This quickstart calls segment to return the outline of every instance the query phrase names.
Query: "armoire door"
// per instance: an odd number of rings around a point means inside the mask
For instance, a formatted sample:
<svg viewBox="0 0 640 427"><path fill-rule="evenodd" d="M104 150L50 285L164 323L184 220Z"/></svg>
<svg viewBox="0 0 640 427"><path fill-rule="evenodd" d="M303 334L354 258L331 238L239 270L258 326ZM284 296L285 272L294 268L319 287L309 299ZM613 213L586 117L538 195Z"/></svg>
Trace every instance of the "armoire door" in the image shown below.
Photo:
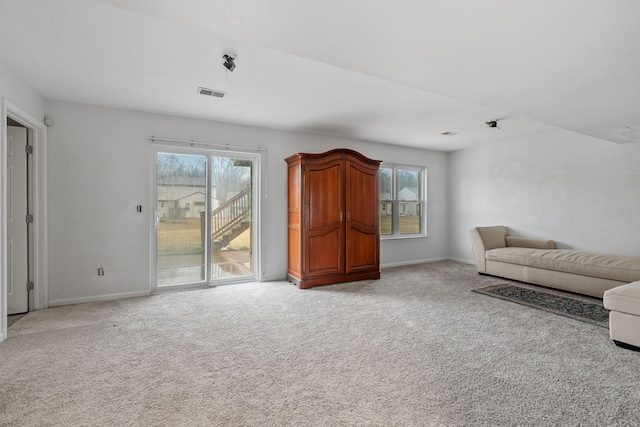
<svg viewBox="0 0 640 427"><path fill-rule="evenodd" d="M352 273L375 270L379 269L379 241L378 208L377 197L371 197L378 194L378 166L367 165L357 161L347 160L346 165L346 208L347 212L346 225L346 273Z"/></svg>
<svg viewBox="0 0 640 427"><path fill-rule="evenodd" d="M307 278L339 274L344 274L345 270L344 256L345 252L343 218L344 214L343 177L343 161L339 158L333 161L319 162L308 162L305 166L305 205L304 209L307 223L306 230L304 255L306 268L305 274Z"/></svg>

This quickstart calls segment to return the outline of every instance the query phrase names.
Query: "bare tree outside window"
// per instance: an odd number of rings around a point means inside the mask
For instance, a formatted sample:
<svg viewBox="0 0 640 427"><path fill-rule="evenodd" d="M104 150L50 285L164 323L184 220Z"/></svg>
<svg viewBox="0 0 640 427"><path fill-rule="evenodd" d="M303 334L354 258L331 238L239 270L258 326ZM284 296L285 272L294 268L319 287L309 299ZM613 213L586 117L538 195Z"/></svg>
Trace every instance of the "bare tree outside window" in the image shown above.
<svg viewBox="0 0 640 427"><path fill-rule="evenodd" d="M244 190L251 184L251 170L250 163L245 162L234 159L221 157L214 157L212 160L212 184L216 189L216 198L220 203L224 203L232 197Z"/></svg>
<svg viewBox="0 0 640 427"><path fill-rule="evenodd" d="M252 180L253 160L201 154L168 153L158 152L156 185L157 203L155 211L156 219L156 245L157 267L156 274L157 286L168 286L253 276L252 252Z"/></svg>

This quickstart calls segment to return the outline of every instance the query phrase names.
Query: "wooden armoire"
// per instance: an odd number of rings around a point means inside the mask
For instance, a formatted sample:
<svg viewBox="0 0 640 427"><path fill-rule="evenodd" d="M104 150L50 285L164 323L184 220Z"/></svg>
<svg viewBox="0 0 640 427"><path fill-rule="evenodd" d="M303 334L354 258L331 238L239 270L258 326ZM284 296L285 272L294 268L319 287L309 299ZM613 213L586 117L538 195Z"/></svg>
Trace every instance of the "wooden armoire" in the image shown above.
<svg viewBox="0 0 640 427"><path fill-rule="evenodd" d="M315 286L365 279L379 279L379 215L378 172L380 161L370 159L357 152L347 149L335 149L321 154L297 153L285 159L288 164L288 279L303 289Z"/></svg>

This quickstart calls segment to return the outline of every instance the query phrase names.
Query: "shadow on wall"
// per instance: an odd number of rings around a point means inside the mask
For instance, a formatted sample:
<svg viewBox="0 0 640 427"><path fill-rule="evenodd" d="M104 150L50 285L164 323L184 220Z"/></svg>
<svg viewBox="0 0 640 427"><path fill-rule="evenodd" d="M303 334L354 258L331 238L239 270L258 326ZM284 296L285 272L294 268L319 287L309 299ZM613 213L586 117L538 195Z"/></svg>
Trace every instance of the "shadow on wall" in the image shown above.
<svg viewBox="0 0 640 427"><path fill-rule="evenodd" d="M562 242L555 241L555 248L558 249L575 249L572 246Z"/></svg>

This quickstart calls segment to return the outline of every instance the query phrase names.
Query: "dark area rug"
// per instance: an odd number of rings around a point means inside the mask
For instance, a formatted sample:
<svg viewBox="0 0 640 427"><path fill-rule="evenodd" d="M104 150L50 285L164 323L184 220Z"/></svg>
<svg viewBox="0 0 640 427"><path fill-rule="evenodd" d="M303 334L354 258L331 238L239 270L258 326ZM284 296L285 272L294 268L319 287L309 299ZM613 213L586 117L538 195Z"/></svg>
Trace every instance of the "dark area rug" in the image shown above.
<svg viewBox="0 0 640 427"><path fill-rule="evenodd" d="M524 305L546 311L605 328L608 328L609 311L603 307L602 300L597 298L562 292L540 287L525 285L502 284L473 290L475 292Z"/></svg>

